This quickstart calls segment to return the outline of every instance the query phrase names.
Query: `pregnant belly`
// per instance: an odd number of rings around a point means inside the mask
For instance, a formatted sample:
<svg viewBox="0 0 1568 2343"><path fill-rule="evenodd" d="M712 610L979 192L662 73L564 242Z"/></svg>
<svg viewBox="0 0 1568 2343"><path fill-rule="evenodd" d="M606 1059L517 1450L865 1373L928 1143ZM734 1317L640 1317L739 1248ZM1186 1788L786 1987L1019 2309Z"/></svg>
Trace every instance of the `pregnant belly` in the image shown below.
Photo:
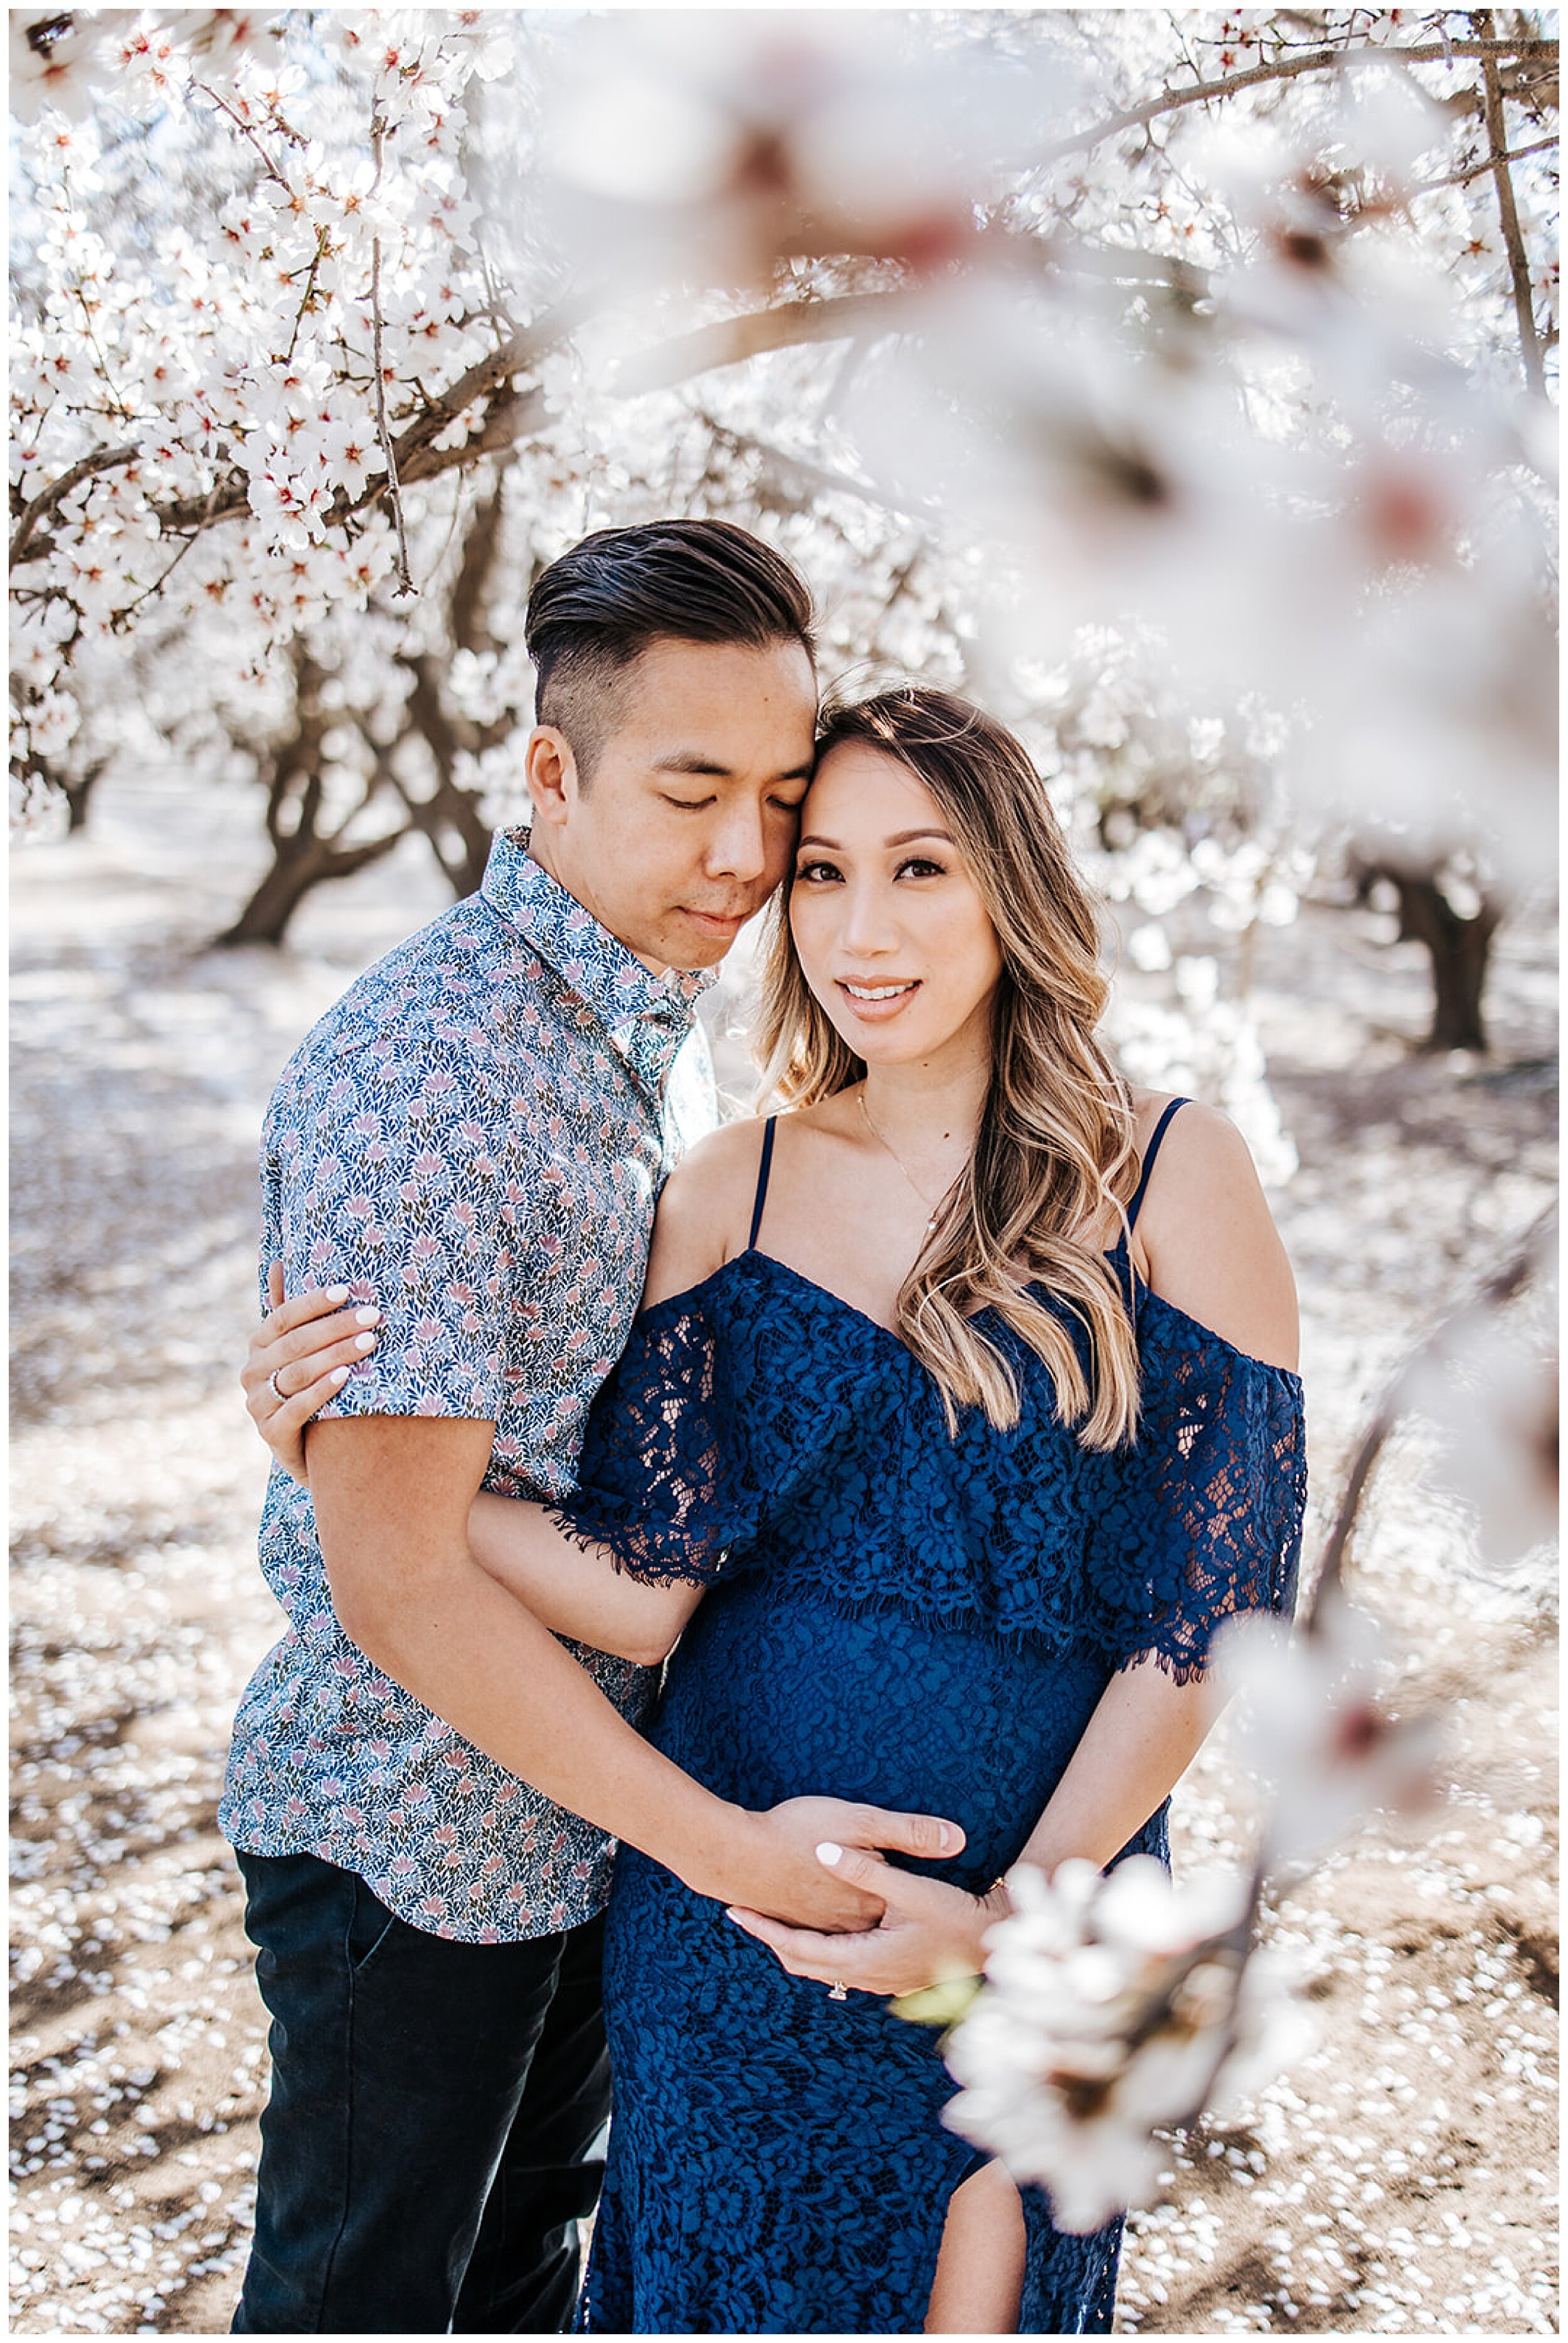
<svg viewBox="0 0 1568 2343"><path fill-rule="evenodd" d="M1107 1681L1104 1664L1013 1647L988 1633L893 1614L845 1615L811 1593L751 1579L709 1594L672 1658L654 1739L673 1760L725 1798L758 1809L799 1795L819 1794L950 1818L963 1825L969 1839L962 1858L931 1871L966 1886L984 1885L1014 1860L1072 1752Z"/></svg>

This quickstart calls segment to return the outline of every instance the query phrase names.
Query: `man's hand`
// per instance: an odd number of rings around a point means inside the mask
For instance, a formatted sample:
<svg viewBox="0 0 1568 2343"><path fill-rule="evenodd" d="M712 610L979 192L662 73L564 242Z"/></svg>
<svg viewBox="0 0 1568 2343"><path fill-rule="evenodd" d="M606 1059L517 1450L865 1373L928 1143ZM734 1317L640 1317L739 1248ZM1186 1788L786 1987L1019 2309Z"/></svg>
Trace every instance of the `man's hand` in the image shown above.
<svg viewBox="0 0 1568 2343"><path fill-rule="evenodd" d="M728 1917L769 1947L790 1975L888 1996L915 1992L981 1970L984 1935L1009 1909L1004 1889L984 1899L886 1864L880 1857L839 1842L824 1843L817 1857L835 1881L883 1906L878 1924L853 1933L828 1933L786 1925L754 1909L730 1907ZM823 1805L827 1801L800 1801L799 1805Z"/></svg>
<svg viewBox="0 0 1568 2343"><path fill-rule="evenodd" d="M908 1878L876 1855L849 1850L890 1850L928 1861L960 1853L966 1835L956 1823L825 1797L807 1796L783 1802L767 1812L747 1816L748 1828L720 1857L720 1876L712 1883L688 1882L789 1936L798 1933L838 1944L851 1940L833 1932L871 1930L893 1894L888 1884ZM847 1851L837 1869L826 1867L816 1850L829 1840ZM925 1883L931 1893L946 1896L956 1892Z"/></svg>

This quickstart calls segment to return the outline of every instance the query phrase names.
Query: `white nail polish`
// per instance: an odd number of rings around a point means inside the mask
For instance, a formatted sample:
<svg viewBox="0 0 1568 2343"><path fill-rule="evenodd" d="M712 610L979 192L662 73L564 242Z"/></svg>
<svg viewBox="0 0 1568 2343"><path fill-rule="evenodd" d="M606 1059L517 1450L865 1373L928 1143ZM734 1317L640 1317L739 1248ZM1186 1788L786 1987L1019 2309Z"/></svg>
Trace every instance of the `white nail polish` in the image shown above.
<svg viewBox="0 0 1568 2343"><path fill-rule="evenodd" d="M341 1383L346 1380L349 1373L348 1367L341 1366L332 1372L330 1379L333 1383Z"/></svg>
<svg viewBox="0 0 1568 2343"><path fill-rule="evenodd" d="M356 1322L362 1326L370 1327L379 1323L381 1315L380 1310L374 1308L362 1308L356 1312Z"/></svg>
<svg viewBox="0 0 1568 2343"><path fill-rule="evenodd" d="M355 1348L362 1353L373 1348L377 1338L370 1333L362 1333L355 1339Z"/></svg>
<svg viewBox="0 0 1568 2343"><path fill-rule="evenodd" d="M344 1285L335 1285L326 1290L325 1298L331 1302L337 1303L346 1302L349 1297L349 1289Z"/></svg>
<svg viewBox="0 0 1568 2343"><path fill-rule="evenodd" d="M819 1860L828 1866L836 1866L841 1859L843 1851L840 1846L833 1843L823 1843L817 1845L815 1852Z"/></svg>

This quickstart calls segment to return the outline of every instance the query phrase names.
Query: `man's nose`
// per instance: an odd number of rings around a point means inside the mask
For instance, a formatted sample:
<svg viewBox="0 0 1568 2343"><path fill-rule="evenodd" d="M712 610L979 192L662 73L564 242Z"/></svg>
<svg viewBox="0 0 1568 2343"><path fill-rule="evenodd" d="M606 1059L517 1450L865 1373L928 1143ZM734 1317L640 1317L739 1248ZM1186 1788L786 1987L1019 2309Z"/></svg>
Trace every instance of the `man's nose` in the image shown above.
<svg viewBox="0 0 1568 2343"><path fill-rule="evenodd" d="M749 883L763 876L768 865L767 840L761 807L755 803L739 803L723 809L709 836L706 863L710 877L731 877Z"/></svg>

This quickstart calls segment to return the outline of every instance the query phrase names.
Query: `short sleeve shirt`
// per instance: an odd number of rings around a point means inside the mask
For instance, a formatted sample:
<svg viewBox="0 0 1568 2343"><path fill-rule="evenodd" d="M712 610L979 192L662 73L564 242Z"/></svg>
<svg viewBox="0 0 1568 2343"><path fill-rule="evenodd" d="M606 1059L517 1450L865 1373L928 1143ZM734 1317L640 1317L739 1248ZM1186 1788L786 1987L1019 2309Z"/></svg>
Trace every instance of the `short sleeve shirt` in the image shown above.
<svg viewBox="0 0 1568 2343"><path fill-rule="evenodd" d="M713 1083L692 1006L708 978L681 971L657 978L528 856L526 833L499 832L480 889L371 968L308 1035L280 1078L263 1131L263 1261L282 1260L288 1292L340 1284L385 1312L377 1347L322 1413L489 1418L497 1426L484 1485L509 1495L552 1498L570 1490L589 1402L622 1350L641 1295L657 1189L680 1149L713 1121ZM359 1874L393 1911L425 1931L473 1942L512 1941L578 1925L603 1904L612 1843L490 1760L376 1667L345 1635L334 1614L309 1493L275 1468L259 1534L261 1565L290 1628L251 1678L236 1719L219 1822L233 1845L265 1855L308 1852ZM652 1704L657 1673L572 1645L608 1698L639 1724Z"/></svg>

